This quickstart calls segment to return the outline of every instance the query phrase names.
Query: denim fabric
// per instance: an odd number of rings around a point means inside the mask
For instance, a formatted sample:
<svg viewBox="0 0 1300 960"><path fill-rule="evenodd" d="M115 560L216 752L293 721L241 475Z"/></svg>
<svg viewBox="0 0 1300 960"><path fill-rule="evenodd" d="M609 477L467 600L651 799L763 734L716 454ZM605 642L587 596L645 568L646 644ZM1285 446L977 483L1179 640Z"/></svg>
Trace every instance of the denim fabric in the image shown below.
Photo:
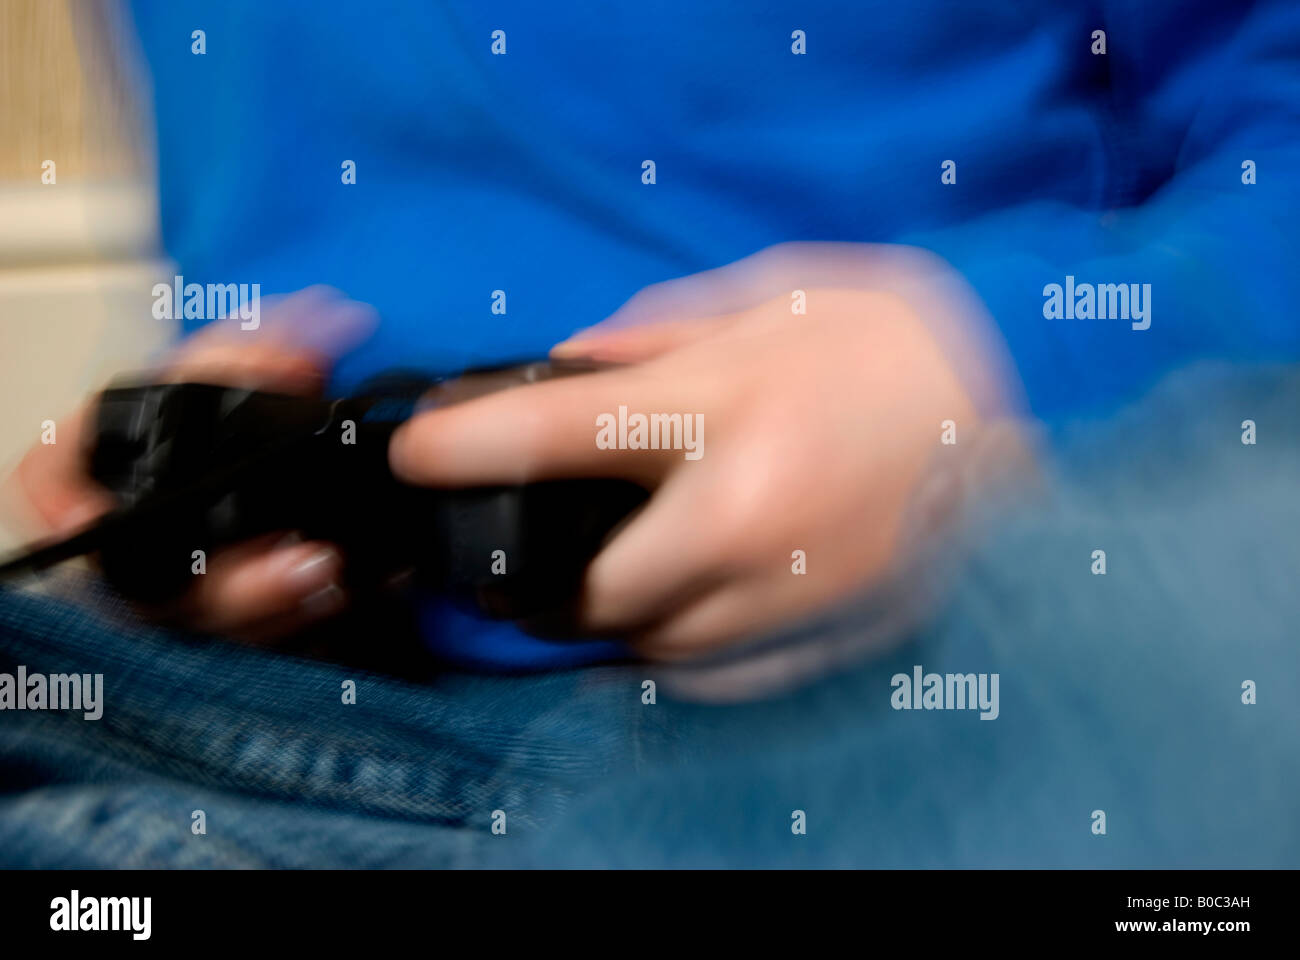
<svg viewBox="0 0 1300 960"><path fill-rule="evenodd" d="M80 712L0 711L0 860L9 865L108 866L125 865L348 866L474 863L494 809L508 810L508 835L526 834L558 813L578 788L628 762L643 715L598 671L510 679L447 673L422 686L349 668L131 626L83 606L7 591L0 595L0 671L103 673L105 709L101 720L85 721ZM205 810L210 834L199 838L190 833L191 811ZM342 682L357 683L356 704L342 704Z"/></svg>
<svg viewBox="0 0 1300 960"><path fill-rule="evenodd" d="M974 551L942 613L901 650L778 699L727 708L669 705L697 748L697 758L672 772L644 771L604 785L578 804L528 851L531 863L555 865L1290 867L1300 866L1300 598L1294 579L1300 567L1300 374L1291 369L1246 378L1207 367L1177 376L1143 406L1107 423L1074 425L1057 438L1063 455L1045 498L1023 506ZM964 711L895 711L889 707L890 677L917 664L936 672L1000 672L1000 717L990 722ZM862 629L850 620L826 629L819 643ZM1108 573L1091 575L1091 551L1107 551ZM1256 420L1258 444L1241 444L1242 420ZM806 811L808 835L791 834L791 814ZM1258 703L1242 704L1244 680L1256 681ZM1108 817L1105 836L1091 833L1094 809Z"/></svg>
<svg viewBox="0 0 1300 960"><path fill-rule="evenodd" d="M1184 373L1136 411L1063 431L1048 489L977 541L944 601L902 647L757 701L722 705L686 700L713 685L734 692L760 653L688 669L636 665L525 677L442 674L424 684L218 643L199 643L41 596L0 593L0 670L103 672L106 709L98 722L55 712L0 712L0 863L11 866L478 866L538 865L967 866L1300 866L1300 651L1297 647L1300 481L1300 377L1293 369L1239 374L1213 369ZM927 671L1000 673L1000 716L985 722L973 711L895 711L889 678L917 664ZM868 631L862 608L851 607L764 651L767 656L823 656ZM1108 574L1090 574L1091 551L1107 550ZM1259 443L1242 445L1239 423L1256 420ZM208 835L189 833L193 809L207 813ZM344 679L357 679L357 705L339 702ZM659 682L656 704L640 701L645 678ZM1242 681L1258 684L1258 704L1241 703ZM505 837L489 830L496 808L508 814ZM807 836L790 832L794 810L807 813ZM1106 835L1091 832L1093 810L1106 812Z"/></svg>

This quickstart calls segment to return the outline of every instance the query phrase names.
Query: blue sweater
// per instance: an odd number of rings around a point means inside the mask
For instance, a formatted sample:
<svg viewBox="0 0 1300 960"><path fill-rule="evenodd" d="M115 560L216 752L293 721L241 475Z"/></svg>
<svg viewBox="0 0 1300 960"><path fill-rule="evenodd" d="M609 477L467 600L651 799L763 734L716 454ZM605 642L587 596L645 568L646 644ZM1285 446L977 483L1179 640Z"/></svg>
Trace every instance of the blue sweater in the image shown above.
<svg viewBox="0 0 1300 960"><path fill-rule="evenodd" d="M1287 283L1300 254L1300 4L1178 0L1070 3L831 0L591 4L371 2L135 0L136 23L155 81L164 243L189 281L261 283L264 294L325 282L377 307L384 319L375 338L341 363L340 386L394 364L444 370L537 357L573 331L601 320L644 285L730 263L773 243L794 240L902 242L931 248L967 276L1003 332L1035 413L1046 420L1102 413L1139 393L1170 367L1205 356L1274 361L1300 354L1300 326ZM1151 328L1137 332L1124 320L1044 318L1044 286L1076 282L1151 284ZM484 640L479 624L462 621L468 655L494 663L557 664L609 649L519 643L519 658ZM492 314L492 290L507 291L507 314ZM206 54L191 53L193 30L205 31ZM356 162L356 185L342 184L342 163ZM642 183L643 160L656 162L656 184ZM940 182L945 160L955 161L956 183ZM1254 161L1257 183L1243 184L1243 162ZM1105 30L1106 53L1094 54L1094 30ZM504 31L505 55L492 53L495 30ZM801 30L807 53L793 52Z"/></svg>

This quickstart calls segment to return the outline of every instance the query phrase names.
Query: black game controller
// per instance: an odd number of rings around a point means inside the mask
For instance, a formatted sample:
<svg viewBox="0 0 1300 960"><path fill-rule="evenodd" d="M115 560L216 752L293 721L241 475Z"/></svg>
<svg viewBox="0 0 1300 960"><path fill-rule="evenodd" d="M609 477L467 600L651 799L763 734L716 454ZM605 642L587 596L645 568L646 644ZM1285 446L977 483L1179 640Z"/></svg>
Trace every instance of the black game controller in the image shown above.
<svg viewBox="0 0 1300 960"><path fill-rule="evenodd" d="M644 488L617 479L580 479L452 490L413 487L399 482L388 469L388 439L419 405L445 405L495 390L575 372L544 363L472 373L449 381L398 372L374 378L354 395L337 399L312 399L198 383L113 386L98 397L89 462L91 475L118 498L120 506L88 530L5 564L0 574L38 569L95 550L106 578L123 594L146 604L164 604L182 595L193 583L195 553L284 529L340 546L348 589L363 593L409 579L496 618L522 619L547 615L573 602L586 567L611 530L647 498Z"/></svg>

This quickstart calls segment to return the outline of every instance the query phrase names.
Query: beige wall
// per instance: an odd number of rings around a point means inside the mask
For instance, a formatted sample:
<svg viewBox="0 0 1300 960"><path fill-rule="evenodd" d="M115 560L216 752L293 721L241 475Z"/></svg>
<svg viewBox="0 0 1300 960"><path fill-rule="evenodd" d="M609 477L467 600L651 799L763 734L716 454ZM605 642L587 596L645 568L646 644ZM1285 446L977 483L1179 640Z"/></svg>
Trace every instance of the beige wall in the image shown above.
<svg viewBox="0 0 1300 960"><path fill-rule="evenodd" d="M144 172L150 161L150 151L142 136L140 98L134 88L133 72L117 65L125 59L118 39L130 31L123 5L101 0L3 0L0 11L0 181L24 181L47 159L56 159L60 176L74 180L136 177Z"/></svg>
<svg viewBox="0 0 1300 960"><path fill-rule="evenodd" d="M39 439L42 420L59 418L114 374L143 365L173 334L172 323L153 319L151 287L175 272L159 255L157 207L147 89L136 61L124 6L112 0L0 0L0 475L6 475L23 451ZM0 509L0 550L7 550L30 532L10 505ZM42 184L42 163L54 160L56 183Z"/></svg>

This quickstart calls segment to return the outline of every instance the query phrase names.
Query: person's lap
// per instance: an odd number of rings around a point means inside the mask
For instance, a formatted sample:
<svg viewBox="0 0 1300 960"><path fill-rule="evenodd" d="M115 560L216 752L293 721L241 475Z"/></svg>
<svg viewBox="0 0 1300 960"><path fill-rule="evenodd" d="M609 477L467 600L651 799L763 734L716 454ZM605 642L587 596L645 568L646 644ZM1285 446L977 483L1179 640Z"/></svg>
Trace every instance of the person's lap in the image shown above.
<svg viewBox="0 0 1300 960"><path fill-rule="evenodd" d="M1291 579L1300 566L1299 437L1288 426L1300 401L1300 381L1293 372L1191 372L1177 376L1135 413L1066 434L1058 477L1043 501L1025 506L976 547L935 618L895 651L755 702L713 706L677 698L681 672L643 664L527 677L441 675L428 685L225 644L200 644L40 597L0 593L0 671L104 673L105 710L99 721L47 710L0 713L0 849L8 866L861 865L1296 866L1300 859L1295 793L1300 767L1300 727L1294 720L1300 661L1292 629L1300 610ZM998 717L984 722L976 710L894 710L890 678L919 664L926 673L999 674ZM869 629L848 613L800 642L816 645ZM1259 443L1240 443L1241 420L1258 422ZM660 679L655 704L641 701L645 679ZM1107 575L1091 573L1095 549L1106 550ZM1258 704L1241 703L1246 680L1258 684ZM205 812L207 835L190 832L194 810ZM790 831L795 810L806 812L807 835ZM1106 835L1092 833L1095 810L1106 811ZM506 835L493 835L494 810L506 814ZM342 703L346 680L356 680L356 704Z"/></svg>

